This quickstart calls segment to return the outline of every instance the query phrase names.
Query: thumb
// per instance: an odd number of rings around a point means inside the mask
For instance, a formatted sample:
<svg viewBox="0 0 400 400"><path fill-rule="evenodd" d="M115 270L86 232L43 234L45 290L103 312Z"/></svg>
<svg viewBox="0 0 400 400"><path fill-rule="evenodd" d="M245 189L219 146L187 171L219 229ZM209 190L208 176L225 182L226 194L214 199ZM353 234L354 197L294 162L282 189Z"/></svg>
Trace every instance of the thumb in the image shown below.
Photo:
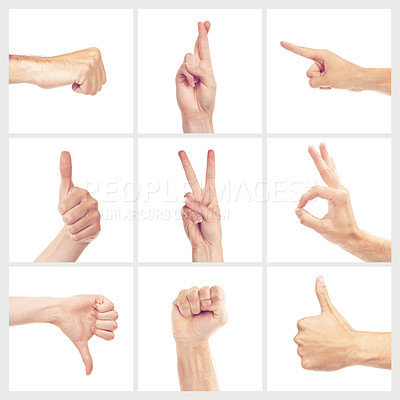
<svg viewBox="0 0 400 400"><path fill-rule="evenodd" d="M72 180L72 163L70 153L66 151L62 151L60 158L60 171L61 181L59 193L59 197L60 201L63 199L74 186Z"/></svg>
<svg viewBox="0 0 400 400"><path fill-rule="evenodd" d="M316 284L315 289L318 300L321 307L321 312L331 312L333 307L333 306L331 302L324 282L324 278L321 276L319 276L316 281Z"/></svg>
<svg viewBox="0 0 400 400"><path fill-rule="evenodd" d="M77 346L78 351L79 351L86 368L86 375L90 375L93 369L93 362L88 346L88 342L80 342Z"/></svg>
<svg viewBox="0 0 400 400"><path fill-rule="evenodd" d="M189 73L199 78L202 83L207 87L211 87L215 85L213 77L211 73L209 72L202 66L201 65L197 66L190 64L188 64L188 69Z"/></svg>

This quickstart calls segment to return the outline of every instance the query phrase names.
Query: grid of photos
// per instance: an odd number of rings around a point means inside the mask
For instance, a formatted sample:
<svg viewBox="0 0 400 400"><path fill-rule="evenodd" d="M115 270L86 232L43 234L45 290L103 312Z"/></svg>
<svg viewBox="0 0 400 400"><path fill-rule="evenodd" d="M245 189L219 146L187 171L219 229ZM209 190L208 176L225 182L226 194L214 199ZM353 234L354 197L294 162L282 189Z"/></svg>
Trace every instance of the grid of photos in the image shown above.
<svg viewBox="0 0 400 400"><path fill-rule="evenodd" d="M10 158L9 272L9 391L227 391L231 392L344 391L391 391L391 10L247 9L79 9L79 18L86 22L69 29L77 10L35 9L9 10L9 154Z"/></svg>

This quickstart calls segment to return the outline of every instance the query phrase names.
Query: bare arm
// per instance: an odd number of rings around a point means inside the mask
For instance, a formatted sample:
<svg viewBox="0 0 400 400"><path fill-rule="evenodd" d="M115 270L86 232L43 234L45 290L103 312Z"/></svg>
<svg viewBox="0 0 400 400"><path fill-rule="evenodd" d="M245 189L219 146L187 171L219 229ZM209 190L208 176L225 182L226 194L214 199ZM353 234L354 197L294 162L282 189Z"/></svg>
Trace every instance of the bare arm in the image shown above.
<svg viewBox="0 0 400 400"><path fill-rule="evenodd" d="M213 365L208 342L192 344L194 343L177 343L176 347L177 351L177 357L178 373L180 384L180 389L183 391L218 391L219 389Z"/></svg>

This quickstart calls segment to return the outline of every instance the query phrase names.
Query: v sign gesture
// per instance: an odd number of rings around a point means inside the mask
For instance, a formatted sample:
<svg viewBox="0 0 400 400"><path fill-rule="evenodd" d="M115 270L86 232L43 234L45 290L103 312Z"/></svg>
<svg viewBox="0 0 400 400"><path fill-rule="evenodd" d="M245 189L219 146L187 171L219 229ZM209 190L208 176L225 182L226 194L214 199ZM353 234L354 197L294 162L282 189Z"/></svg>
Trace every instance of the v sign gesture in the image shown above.
<svg viewBox="0 0 400 400"><path fill-rule="evenodd" d="M215 186L215 155L213 150L208 151L206 178L205 188L201 188L197 180L195 173L185 152L180 150L179 156L192 192L185 195L185 205L181 211L185 231L192 245L192 262L223 262L222 241L222 232L220 220L220 213Z"/></svg>
<svg viewBox="0 0 400 400"><path fill-rule="evenodd" d="M319 186L314 186L300 198L298 206L296 209L296 214L302 224L313 229L331 242L339 246L345 250L365 261L372 262L389 262L391 259L391 241L380 239L361 230L358 226L355 219L351 205L349 193L340 182L333 159L328 152L325 143L320 143L320 153L311 145L308 150L323 180L327 185L327 187ZM323 199L328 200L328 213L321 219L316 218L307 212L304 208L308 202L318 197Z"/></svg>
<svg viewBox="0 0 400 400"><path fill-rule="evenodd" d="M198 35L193 54L189 53L185 55L183 63L179 69L176 76L176 90L177 100L182 116L183 131L186 133L214 133L213 129L212 118L215 104L216 90L216 84L213 73L208 38L208 34L211 24L207 21L204 23L198 22Z"/></svg>

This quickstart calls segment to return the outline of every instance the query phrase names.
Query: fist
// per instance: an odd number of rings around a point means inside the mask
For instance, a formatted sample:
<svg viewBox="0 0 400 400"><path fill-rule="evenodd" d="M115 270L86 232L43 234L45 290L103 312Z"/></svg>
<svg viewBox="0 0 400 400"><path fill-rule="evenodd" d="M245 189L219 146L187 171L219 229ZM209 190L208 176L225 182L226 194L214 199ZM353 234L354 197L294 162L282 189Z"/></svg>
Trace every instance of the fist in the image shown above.
<svg viewBox="0 0 400 400"><path fill-rule="evenodd" d="M226 324L228 320L228 315L225 308L225 295L223 289L217 286L210 287L205 286L200 289L197 286L187 290L182 290L173 302L172 311L172 320L173 334L176 341L204 342L222 326Z"/></svg>
<svg viewBox="0 0 400 400"><path fill-rule="evenodd" d="M89 242L93 240L97 237L101 230L100 221L101 217L98 208L98 202L91 196L87 190L74 187L72 180L72 166L71 157L68 152L62 152L60 159L60 169L61 181L59 193L59 204L58 208L70 237L73 242Z"/></svg>
<svg viewBox="0 0 400 400"><path fill-rule="evenodd" d="M98 202L91 196L87 190L74 187L68 194L59 204L59 211L61 215L71 239L74 242L89 242L95 239L99 234L101 229L100 222L101 217L98 208Z"/></svg>

